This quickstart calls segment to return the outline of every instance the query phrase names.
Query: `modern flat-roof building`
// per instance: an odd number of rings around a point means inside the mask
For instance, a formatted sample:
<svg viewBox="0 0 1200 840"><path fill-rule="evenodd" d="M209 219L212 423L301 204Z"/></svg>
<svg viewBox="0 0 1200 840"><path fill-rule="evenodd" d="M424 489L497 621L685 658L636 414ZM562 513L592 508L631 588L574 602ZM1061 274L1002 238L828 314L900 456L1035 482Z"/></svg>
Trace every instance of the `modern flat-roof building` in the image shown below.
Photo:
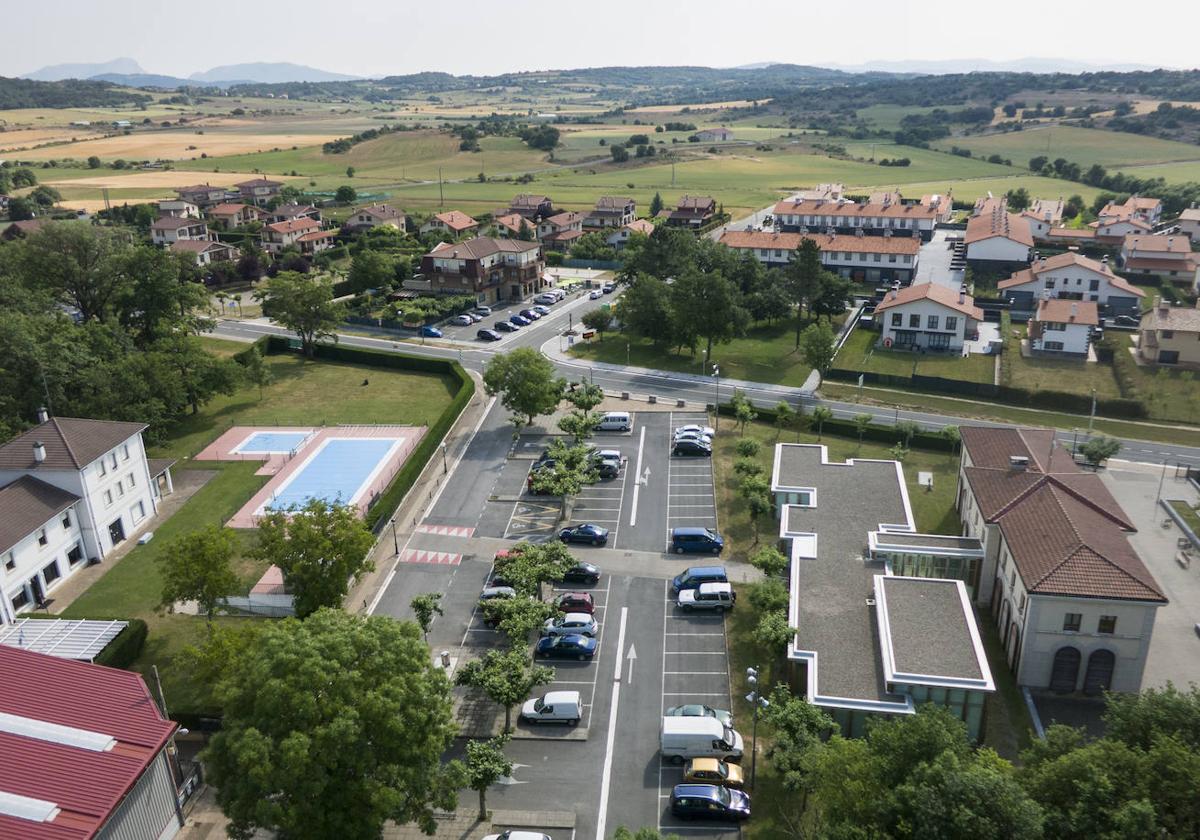
<svg viewBox="0 0 1200 840"><path fill-rule="evenodd" d="M808 700L829 712L849 736L861 735L866 719L876 715L912 714L918 705L929 701L947 707L966 722L972 739L980 736L985 695L995 690L971 604L973 587L978 578L982 553L977 539L917 534L900 462L865 459L830 462L824 445L776 444L771 487L780 516L780 536L790 551L789 624L797 630L787 650Z"/></svg>

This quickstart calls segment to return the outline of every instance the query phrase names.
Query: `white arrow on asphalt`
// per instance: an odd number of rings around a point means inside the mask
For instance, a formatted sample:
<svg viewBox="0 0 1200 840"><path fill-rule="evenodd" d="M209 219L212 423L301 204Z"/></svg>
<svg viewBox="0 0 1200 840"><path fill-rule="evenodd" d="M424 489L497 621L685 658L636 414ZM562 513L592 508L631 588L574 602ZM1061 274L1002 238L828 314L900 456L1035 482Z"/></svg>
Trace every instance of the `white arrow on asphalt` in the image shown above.
<svg viewBox="0 0 1200 840"><path fill-rule="evenodd" d="M636 482L644 486L649 484L648 483L651 473L650 467L647 466L642 477Z"/></svg>
<svg viewBox="0 0 1200 840"><path fill-rule="evenodd" d="M632 686L633 678L633 665L637 658L635 647L632 643L626 657L628 661L628 684Z"/></svg>
<svg viewBox="0 0 1200 840"><path fill-rule="evenodd" d="M498 781L499 784L506 785L515 785L529 783L526 781L520 781L510 775L501 777ZM530 766L517 763L513 763L511 766L514 771L520 768L524 768Z"/></svg>

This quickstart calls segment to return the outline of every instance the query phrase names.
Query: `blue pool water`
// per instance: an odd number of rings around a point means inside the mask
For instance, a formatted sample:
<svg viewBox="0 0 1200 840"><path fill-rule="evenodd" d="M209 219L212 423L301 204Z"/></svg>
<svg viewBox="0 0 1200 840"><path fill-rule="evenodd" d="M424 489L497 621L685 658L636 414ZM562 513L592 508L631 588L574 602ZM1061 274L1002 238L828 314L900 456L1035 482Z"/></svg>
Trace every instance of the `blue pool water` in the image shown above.
<svg viewBox="0 0 1200 840"><path fill-rule="evenodd" d="M335 439L330 439L278 490L266 507L270 509L284 509L294 505L304 505L309 499L318 498L331 502L339 501L348 504L359 491L395 443L395 439Z"/></svg>
<svg viewBox="0 0 1200 840"><path fill-rule="evenodd" d="M261 431L252 434L237 447L235 451L239 453L255 454L266 453L287 453L299 446L312 433L308 431L289 432Z"/></svg>

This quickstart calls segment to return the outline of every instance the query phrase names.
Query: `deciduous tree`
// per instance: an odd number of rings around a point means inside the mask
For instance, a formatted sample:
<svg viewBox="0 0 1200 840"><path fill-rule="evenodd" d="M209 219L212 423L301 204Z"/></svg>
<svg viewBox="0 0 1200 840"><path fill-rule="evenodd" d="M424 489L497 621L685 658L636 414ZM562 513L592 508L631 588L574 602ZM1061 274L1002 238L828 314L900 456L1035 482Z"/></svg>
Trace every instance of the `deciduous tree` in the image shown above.
<svg viewBox="0 0 1200 840"><path fill-rule="evenodd" d="M580 319L582 324L587 328L596 331L602 341L603 334L610 326L612 319L612 314L610 310L606 308L596 308L584 313Z"/></svg>
<svg viewBox="0 0 1200 840"><path fill-rule="evenodd" d="M829 325L824 322L817 322L807 327L801 335L799 344L801 356L803 361L822 375L831 365L836 354L835 345L835 338Z"/></svg>
<svg viewBox="0 0 1200 840"><path fill-rule="evenodd" d="M531 425L537 416L553 412L561 401L566 381L555 376L554 365L535 348L518 348L507 353L497 354L487 364L484 370L484 384L489 395L500 395L501 402L514 416L514 422L523 421L522 425Z"/></svg>
<svg viewBox="0 0 1200 840"><path fill-rule="evenodd" d="M479 659L469 661L459 667L454 679L457 685L476 688L505 710L504 733L511 732L511 714L513 706L522 701L536 688L551 683L556 675L554 669L531 663L527 650L519 647L514 647L503 651L489 650Z"/></svg>
<svg viewBox="0 0 1200 840"><path fill-rule="evenodd" d="M822 405L818 405L813 408L812 415L812 421L817 426L818 438L819 442L822 436L823 424L833 418L833 412L829 407Z"/></svg>
<svg viewBox="0 0 1200 840"><path fill-rule="evenodd" d="M426 642L435 616L442 616L444 612L440 605L442 593L425 593L415 596L410 602L410 607L422 632L423 638Z"/></svg>
<svg viewBox="0 0 1200 840"><path fill-rule="evenodd" d="M163 580L163 587L159 608L173 613L179 602L196 601L200 610L210 624L221 601L235 592L239 580L232 567L232 559L238 545L232 531L219 525L212 525L207 528L182 535L171 542L157 557Z"/></svg>
<svg viewBox="0 0 1200 840"><path fill-rule="evenodd" d="M270 279L254 294L261 299L264 314L296 333L300 340L304 354L311 359L315 354L315 347L320 340L331 338L337 342L336 328L346 317L346 306L334 301L332 282L322 278L310 278L294 271L285 271Z"/></svg>
<svg viewBox="0 0 1200 840"><path fill-rule="evenodd" d="M487 740L469 740L466 749L466 761L467 785L478 793L479 801L479 809L478 820L482 822L490 819L486 806L486 792L488 788L502 779L511 776L514 765L505 757L504 748L509 740L509 736L503 735Z"/></svg>

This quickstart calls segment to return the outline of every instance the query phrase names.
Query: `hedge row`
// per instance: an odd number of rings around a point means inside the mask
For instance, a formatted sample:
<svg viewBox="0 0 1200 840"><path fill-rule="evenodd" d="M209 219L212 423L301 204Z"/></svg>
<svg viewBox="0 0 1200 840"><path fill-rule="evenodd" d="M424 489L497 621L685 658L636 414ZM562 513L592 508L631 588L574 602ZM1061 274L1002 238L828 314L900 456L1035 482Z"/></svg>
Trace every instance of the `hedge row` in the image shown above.
<svg viewBox="0 0 1200 840"><path fill-rule="evenodd" d="M437 451L450 428L469 402L475 391L475 382L455 360L414 356L355 348L336 344L318 344L315 350L316 358L360 365L432 373L455 378L459 385L456 394L447 407L430 425L411 455L367 513L365 522L376 531L396 509L429 460ZM273 335L266 337L266 353L292 353L289 338Z"/></svg>
<svg viewBox="0 0 1200 840"><path fill-rule="evenodd" d="M942 436L937 432L922 430L914 433L908 445L912 448L943 452L955 452L958 442ZM862 439L889 444L904 443L904 435L890 425L870 424L862 434ZM853 420L834 418L822 423L822 434L858 439L860 434ZM775 409L755 406L755 411L760 421L774 423L776 419ZM719 413L723 416L734 416L735 412L732 403L719 404Z"/></svg>
<svg viewBox="0 0 1200 840"><path fill-rule="evenodd" d="M148 633L148 626L143 619L128 619L128 624L104 649L94 660L95 664L103 665L115 668L128 669L139 657L143 649Z"/></svg>

